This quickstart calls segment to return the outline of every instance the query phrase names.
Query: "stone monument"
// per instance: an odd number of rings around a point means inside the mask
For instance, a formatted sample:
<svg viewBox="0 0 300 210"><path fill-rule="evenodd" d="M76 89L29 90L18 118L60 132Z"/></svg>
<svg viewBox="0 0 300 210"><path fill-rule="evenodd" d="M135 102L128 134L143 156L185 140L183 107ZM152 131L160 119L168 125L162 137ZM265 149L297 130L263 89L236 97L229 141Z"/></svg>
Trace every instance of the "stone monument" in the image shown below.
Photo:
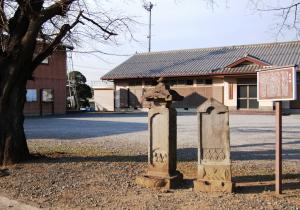
<svg viewBox="0 0 300 210"><path fill-rule="evenodd" d="M193 182L195 191L210 192L233 192L234 185L232 181L231 169L230 152L229 118L229 114L228 107L214 99L210 98L197 108L198 118L198 169L197 180Z"/></svg>
<svg viewBox="0 0 300 210"><path fill-rule="evenodd" d="M180 172L176 170L177 164L176 149L177 151L177 113L175 109L170 107L173 101L184 99L177 92L170 90L169 86L165 84L162 78L160 78L155 88L149 89L144 93L144 99L151 103L150 104L148 115L149 143L148 148L148 169L145 175L137 177L136 182L142 186L152 188L162 188L169 189L176 188L178 184L183 180L183 176Z"/></svg>

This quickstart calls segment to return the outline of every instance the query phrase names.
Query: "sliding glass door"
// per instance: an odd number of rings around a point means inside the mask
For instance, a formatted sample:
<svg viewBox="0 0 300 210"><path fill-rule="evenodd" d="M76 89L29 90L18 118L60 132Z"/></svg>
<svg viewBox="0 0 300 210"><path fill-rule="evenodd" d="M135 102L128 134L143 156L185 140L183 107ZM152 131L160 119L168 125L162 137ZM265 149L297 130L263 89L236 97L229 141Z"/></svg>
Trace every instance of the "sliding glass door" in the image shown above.
<svg viewBox="0 0 300 210"><path fill-rule="evenodd" d="M257 85L238 85L238 93L237 104L239 109L258 109L259 107L259 105L257 99Z"/></svg>

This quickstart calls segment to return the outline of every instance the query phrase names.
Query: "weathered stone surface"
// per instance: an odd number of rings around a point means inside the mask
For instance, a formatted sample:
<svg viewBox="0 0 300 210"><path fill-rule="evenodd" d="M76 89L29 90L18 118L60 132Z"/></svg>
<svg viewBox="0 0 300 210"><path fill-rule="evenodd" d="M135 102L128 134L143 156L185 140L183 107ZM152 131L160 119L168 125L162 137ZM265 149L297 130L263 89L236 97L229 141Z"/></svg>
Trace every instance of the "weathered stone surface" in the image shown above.
<svg viewBox="0 0 300 210"><path fill-rule="evenodd" d="M212 98L211 98L197 108L198 116L198 127L199 131L198 150L198 175L197 179L194 183L195 191L212 192L232 192L234 186L232 182L230 154L229 118L228 107L224 106L223 104Z"/></svg>
<svg viewBox="0 0 300 210"><path fill-rule="evenodd" d="M176 109L170 108L173 98L173 92L163 83L163 79L159 79L158 84L154 89L150 89L145 95L146 100L153 102L148 114L149 145L148 146L148 170L146 174L137 178L136 182L141 185L147 187L152 187L156 188L158 187L170 189L171 188L175 188L182 180L182 174L176 170L176 165L177 159L176 155L177 145L177 114ZM175 98L180 99L177 96Z"/></svg>
<svg viewBox="0 0 300 210"><path fill-rule="evenodd" d="M229 181L215 181L217 180L211 181L207 180L203 180L197 179L199 180L194 181L194 189L195 191L208 192L208 193L211 192L233 192L234 188L234 186L233 182Z"/></svg>
<svg viewBox="0 0 300 210"><path fill-rule="evenodd" d="M163 78L159 78L157 82L159 83L153 88L150 88L145 91L147 92L145 92L142 100L145 104L147 108L158 107L162 107L162 106L166 107L170 107L170 106L172 103L172 101L180 101L184 98L175 91L170 89L170 86L164 83L164 79Z"/></svg>
<svg viewBox="0 0 300 210"><path fill-rule="evenodd" d="M136 178L136 183L141 186L148 188L157 188L172 189L176 188L181 184L183 179L183 175L179 172L177 170L173 176L160 178L161 177L155 176L153 176L143 175Z"/></svg>

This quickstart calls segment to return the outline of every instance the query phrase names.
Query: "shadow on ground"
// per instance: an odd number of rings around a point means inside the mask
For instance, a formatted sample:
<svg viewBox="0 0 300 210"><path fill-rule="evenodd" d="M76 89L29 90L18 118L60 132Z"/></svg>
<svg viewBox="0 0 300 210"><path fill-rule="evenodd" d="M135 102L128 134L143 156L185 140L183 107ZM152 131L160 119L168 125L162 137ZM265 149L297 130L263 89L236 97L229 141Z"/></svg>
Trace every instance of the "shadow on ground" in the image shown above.
<svg viewBox="0 0 300 210"><path fill-rule="evenodd" d="M275 160L275 150L264 150L262 151L233 151L231 152L231 156L232 160ZM286 149L282 151L282 156L283 160L300 160L300 149Z"/></svg>
<svg viewBox="0 0 300 210"><path fill-rule="evenodd" d="M83 156L79 156L75 154L71 154L62 152L53 152L55 153L45 154L47 155L41 154L33 154L32 158L28 163L66 163L89 162L147 162L148 158L146 154L136 155L117 155L89 156L85 157ZM182 148L177 150L177 158L179 162L193 162L197 160L197 149L195 148Z"/></svg>
<svg viewBox="0 0 300 210"><path fill-rule="evenodd" d="M230 130L233 133L243 133L248 135L255 134L261 134L259 133L266 134L274 134L275 132L275 128L271 127L258 127L260 128L252 127L231 127ZM297 135L295 134L300 134L300 131L298 131L299 127L295 126L287 126L283 127L283 133L286 134L292 134Z"/></svg>
<svg viewBox="0 0 300 210"><path fill-rule="evenodd" d="M92 138L122 134L127 133L131 133L148 130L147 123L126 122L108 121L94 120L89 120L77 118L76 119L70 118L53 118L45 120L39 118L30 120L25 123L25 132L28 140L29 139L79 139Z"/></svg>
<svg viewBox="0 0 300 210"><path fill-rule="evenodd" d="M75 154L70 154L57 152L57 153L50 154L46 156L42 155L34 155L35 158L32 160L35 162L41 162L41 161L57 163L74 162L147 162L147 155L123 155L125 156L119 155L90 156L86 157L82 156L78 156ZM274 154L274 150L267 150L263 151L235 151L231 152L231 156L232 160L241 160L239 161L248 160L274 160L275 158ZM177 150L177 158L178 162L197 162L197 148L181 148ZM300 160L300 150L296 149L290 149L288 150L283 150L283 159L290 160Z"/></svg>
<svg viewBox="0 0 300 210"><path fill-rule="evenodd" d="M44 155L34 154L31 159L25 163L68 163L97 162L147 162L147 156L145 155L139 155L131 156L123 155L125 156L119 155L114 155L94 156L90 156L86 157L67 154L61 153L52 153L54 154Z"/></svg>
<svg viewBox="0 0 300 210"><path fill-rule="evenodd" d="M275 158L275 151L273 150L264 150L260 151L231 151L231 159L234 160L274 160ZM178 160L179 161L196 161L197 159L197 148L181 148L177 150ZM284 159L289 160L300 160L300 149L284 149L282 153L283 160Z"/></svg>
<svg viewBox="0 0 300 210"><path fill-rule="evenodd" d="M41 116L26 116L26 119L42 119L61 118L93 118L104 117L119 118L123 116L127 118L130 117L147 117L147 113L145 112L108 112L104 113L98 112L68 112L67 114L63 115L53 115Z"/></svg>
<svg viewBox="0 0 300 210"><path fill-rule="evenodd" d="M257 144L250 144L236 145L232 145L231 148L241 148L248 147L263 146L275 146L275 143L261 143ZM300 141L292 141L288 142L283 142L283 145L300 144ZM284 139L296 139L294 138L289 138L285 137Z"/></svg>
<svg viewBox="0 0 300 210"><path fill-rule="evenodd" d="M251 176L237 176L233 178L234 182L238 183L237 184L236 191L238 193L246 194L251 193L260 193L266 191L274 191L275 189L275 183L274 185L275 176L273 175L255 175ZM283 174L283 179L285 183L283 183L283 190L293 190L300 189L300 174L293 174L289 173L287 174Z"/></svg>

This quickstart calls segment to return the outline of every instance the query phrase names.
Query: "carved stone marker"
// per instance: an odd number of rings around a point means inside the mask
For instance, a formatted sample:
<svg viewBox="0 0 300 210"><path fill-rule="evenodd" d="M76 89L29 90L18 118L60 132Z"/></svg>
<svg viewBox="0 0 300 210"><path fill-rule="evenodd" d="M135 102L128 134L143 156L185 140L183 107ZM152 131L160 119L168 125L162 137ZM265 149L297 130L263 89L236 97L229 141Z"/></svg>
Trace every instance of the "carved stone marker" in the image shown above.
<svg viewBox="0 0 300 210"><path fill-rule="evenodd" d="M210 98L197 108L198 116L198 133L199 137L198 148L198 171L197 180L193 182L195 191L210 192L232 192L234 186L231 177L230 145L229 128L229 117L228 108L221 103L214 99Z"/></svg>
<svg viewBox="0 0 300 210"><path fill-rule="evenodd" d="M173 100L182 100L183 97L179 96L174 90L170 90L169 86L163 83L163 79L161 77L154 89L150 89L145 92L144 97L147 101L151 102L150 109L148 113L149 144L148 147L148 169L146 174L136 178L137 185L138 184L145 187L156 188L165 188L167 189L176 188L178 184L183 180L183 176L180 172L176 170L177 162L176 152L177 148L177 120L176 122L177 113L175 109L170 107Z"/></svg>

